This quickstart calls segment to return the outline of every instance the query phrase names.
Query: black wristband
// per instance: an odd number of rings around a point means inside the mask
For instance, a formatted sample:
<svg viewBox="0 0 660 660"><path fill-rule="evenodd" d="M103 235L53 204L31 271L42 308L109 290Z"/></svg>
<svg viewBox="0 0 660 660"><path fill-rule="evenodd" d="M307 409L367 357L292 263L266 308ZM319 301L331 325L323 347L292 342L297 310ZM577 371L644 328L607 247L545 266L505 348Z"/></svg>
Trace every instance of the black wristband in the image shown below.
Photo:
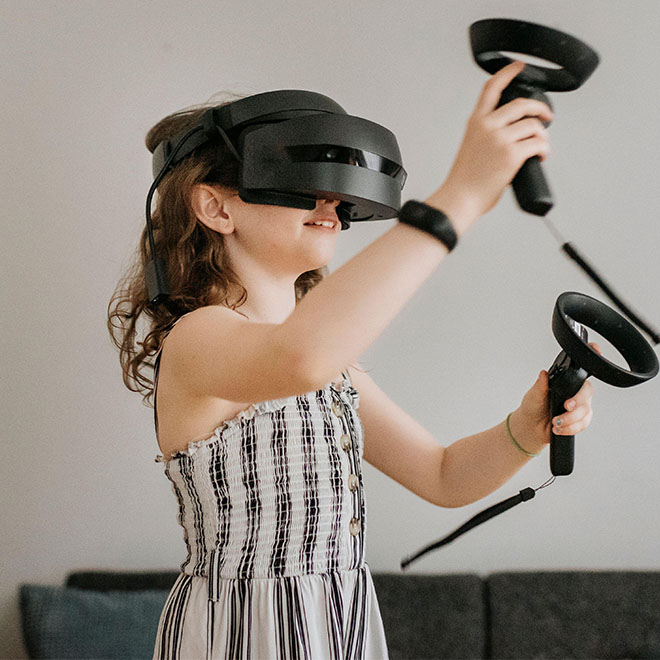
<svg viewBox="0 0 660 660"><path fill-rule="evenodd" d="M456 245L458 240L457 235L451 222L447 215L440 210L432 206L425 203L413 200L408 200L401 208L398 215L399 221L421 229L433 235L445 245L450 253Z"/></svg>

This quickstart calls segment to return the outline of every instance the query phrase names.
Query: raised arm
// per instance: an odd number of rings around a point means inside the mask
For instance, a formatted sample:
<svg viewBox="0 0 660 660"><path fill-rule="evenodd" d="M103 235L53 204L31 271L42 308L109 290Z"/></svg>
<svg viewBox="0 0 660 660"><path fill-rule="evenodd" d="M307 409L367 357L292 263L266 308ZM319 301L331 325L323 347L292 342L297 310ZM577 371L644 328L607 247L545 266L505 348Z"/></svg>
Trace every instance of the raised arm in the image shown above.
<svg viewBox="0 0 660 660"><path fill-rule="evenodd" d="M400 222L340 267L308 293L281 327L283 345L296 346L301 364L306 365L313 386L322 387L339 371L357 360L403 308L448 253L445 247L435 236ZM522 62L514 62L496 73L486 82L475 109L468 122L464 138L449 175L440 188L425 201L441 210L450 218L460 239L480 216L492 208L525 160L534 155L544 156L549 152L546 130L538 117L550 120L552 113L546 104L528 99L517 99L495 110L501 92L522 69Z"/></svg>

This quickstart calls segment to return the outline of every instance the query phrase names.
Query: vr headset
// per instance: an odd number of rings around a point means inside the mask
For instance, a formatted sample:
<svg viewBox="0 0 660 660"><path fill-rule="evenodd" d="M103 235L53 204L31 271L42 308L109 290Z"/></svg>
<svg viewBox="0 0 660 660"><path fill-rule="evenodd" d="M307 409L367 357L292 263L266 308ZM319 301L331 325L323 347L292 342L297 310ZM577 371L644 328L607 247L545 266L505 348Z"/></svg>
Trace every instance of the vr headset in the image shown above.
<svg viewBox="0 0 660 660"><path fill-rule="evenodd" d="M172 139L159 143L153 153L152 168L154 179L148 195L146 213L152 259L147 266L148 295L152 305L157 305L169 296L165 265L155 254L151 220L151 199L158 185L167 172L196 149L212 141L223 141L240 164L238 193L242 200L249 203L277 205L310 210L315 208L317 199L341 200L336 210L343 231L354 221L378 220L396 217L401 206L401 192L407 176L395 135L383 126L349 114L331 98L316 92L300 90L278 90L258 94L206 110L197 125Z"/></svg>

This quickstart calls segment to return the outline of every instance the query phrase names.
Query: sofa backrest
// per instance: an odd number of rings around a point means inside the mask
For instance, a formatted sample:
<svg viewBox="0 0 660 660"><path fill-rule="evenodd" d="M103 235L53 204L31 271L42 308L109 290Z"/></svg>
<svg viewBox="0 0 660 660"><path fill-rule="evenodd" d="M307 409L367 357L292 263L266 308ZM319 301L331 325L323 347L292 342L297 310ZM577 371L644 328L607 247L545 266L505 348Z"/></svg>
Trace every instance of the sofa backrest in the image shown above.
<svg viewBox="0 0 660 660"><path fill-rule="evenodd" d="M373 573L372 577L376 591L388 645L388 652L391 660L454 659L480 659L485 657L486 641L486 613L483 581L478 575L466 574L447 575L427 574Z"/></svg>
<svg viewBox="0 0 660 660"><path fill-rule="evenodd" d="M508 572L494 573L485 578L489 613L489 658L597 658L660 659L660 571L553 571L549 572Z"/></svg>
<svg viewBox="0 0 660 660"><path fill-rule="evenodd" d="M616 658L660 660L660 571L554 571L550 572L501 572L482 577L472 574L459 575L372 573L384 626L391 660L513 658ZM178 572L165 570L144 572L80 571L70 573L64 586L21 584L19 593L25 643L30 658L151 658L159 617Z"/></svg>

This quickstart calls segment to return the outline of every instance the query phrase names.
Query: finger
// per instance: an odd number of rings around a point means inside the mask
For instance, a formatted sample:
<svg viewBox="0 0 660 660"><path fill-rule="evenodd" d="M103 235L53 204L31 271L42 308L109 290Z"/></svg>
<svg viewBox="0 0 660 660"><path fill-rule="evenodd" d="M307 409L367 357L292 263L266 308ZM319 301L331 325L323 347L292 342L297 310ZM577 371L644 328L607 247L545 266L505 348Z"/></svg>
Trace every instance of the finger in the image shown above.
<svg viewBox="0 0 660 660"><path fill-rule="evenodd" d="M590 381L586 380L573 398L567 399L564 403L565 410L576 410L578 405L590 404L593 396L593 385Z"/></svg>
<svg viewBox="0 0 660 660"><path fill-rule="evenodd" d="M498 108L492 112L491 117L495 126L499 127L511 124L526 116L537 117L546 121L552 121L554 114L546 103L538 100L520 97L509 102Z"/></svg>
<svg viewBox="0 0 660 660"><path fill-rule="evenodd" d="M516 60L495 73L491 77L484 85L473 114L476 116L482 116L490 112L496 108L502 92L515 77L524 69L525 63L518 60Z"/></svg>
<svg viewBox="0 0 660 660"><path fill-rule="evenodd" d="M599 345L595 342L589 342L589 346L593 348L599 355L602 355L602 351Z"/></svg>
<svg viewBox="0 0 660 660"><path fill-rule="evenodd" d="M579 405L571 411L563 413L552 418L552 422L553 426L561 427L562 428L578 421L587 415L591 408L589 401Z"/></svg>
<svg viewBox="0 0 660 660"><path fill-rule="evenodd" d="M570 423L563 423L559 426L553 423L552 432L556 435L574 435L582 431L588 427L593 417L593 410L590 408L586 415L582 416L577 420Z"/></svg>
<svg viewBox="0 0 660 660"><path fill-rule="evenodd" d="M501 136L508 142L512 142L527 138L536 135L548 140L548 131L538 119L529 117L531 118L522 119L510 125L500 129Z"/></svg>
<svg viewBox="0 0 660 660"><path fill-rule="evenodd" d="M515 142L511 147L513 152L513 158L518 161L521 165L528 159L534 156L538 156L543 160L546 158L550 151L549 141L544 137L535 136Z"/></svg>

